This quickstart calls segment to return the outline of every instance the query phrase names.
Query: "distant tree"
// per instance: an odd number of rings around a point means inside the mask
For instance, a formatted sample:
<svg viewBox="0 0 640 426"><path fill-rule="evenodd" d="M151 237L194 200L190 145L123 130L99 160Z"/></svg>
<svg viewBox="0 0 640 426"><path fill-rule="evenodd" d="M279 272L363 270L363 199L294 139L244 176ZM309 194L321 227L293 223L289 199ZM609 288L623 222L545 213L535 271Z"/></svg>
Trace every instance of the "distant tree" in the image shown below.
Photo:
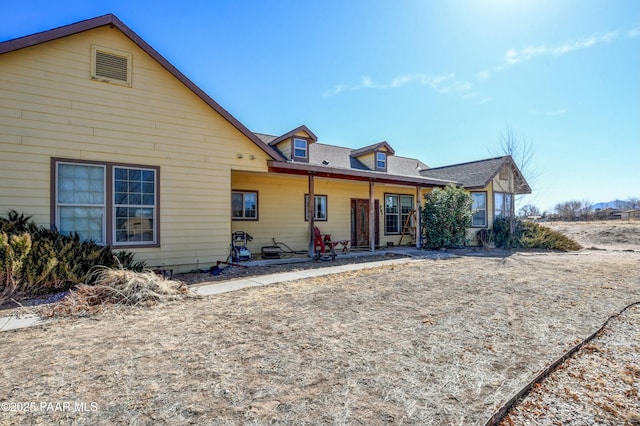
<svg viewBox="0 0 640 426"><path fill-rule="evenodd" d="M519 213L520 217L525 218L527 218L533 216L542 216L541 212L540 212L539 208L532 204L528 204L519 209Z"/></svg>
<svg viewBox="0 0 640 426"><path fill-rule="evenodd" d="M623 208L630 209L639 209L640 207L640 198L636 197L629 197L625 202L625 207Z"/></svg>
<svg viewBox="0 0 640 426"><path fill-rule="evenodd" d="M582 207L582 202L575 200L570 200L572 201L567 201L556 204L554 209L559 219L566 220L575 220L579 215L580 211Z"/></svg>
<svg viewBox="0 0 640 426"><path fill-rule="evenodd" d="M592 218L593 214L593 203L587 200L581 200L581 205L578 212L579 217L584 220L589 220Z"/></svg>

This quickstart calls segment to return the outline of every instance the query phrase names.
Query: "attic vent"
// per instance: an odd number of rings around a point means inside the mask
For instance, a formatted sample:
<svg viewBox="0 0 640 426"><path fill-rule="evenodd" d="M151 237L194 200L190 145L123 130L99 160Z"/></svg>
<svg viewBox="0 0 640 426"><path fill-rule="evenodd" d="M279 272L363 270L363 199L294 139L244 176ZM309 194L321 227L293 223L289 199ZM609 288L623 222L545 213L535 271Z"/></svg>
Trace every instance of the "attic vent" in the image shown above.
<svg viewBox="0 0 640 426"><path fill-rule="evenodd" d="M126 53L111 50L94 46L93 49L92 74L92 78L97 80L120 84L131 85L131 55Z"/></svg>

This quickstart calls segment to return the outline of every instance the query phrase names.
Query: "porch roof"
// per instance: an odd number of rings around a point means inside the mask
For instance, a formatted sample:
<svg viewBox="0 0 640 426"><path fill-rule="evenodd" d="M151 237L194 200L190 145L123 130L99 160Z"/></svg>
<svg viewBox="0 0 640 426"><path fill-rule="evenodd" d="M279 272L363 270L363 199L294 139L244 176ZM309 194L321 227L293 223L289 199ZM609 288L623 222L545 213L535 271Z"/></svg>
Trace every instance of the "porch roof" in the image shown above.
<svg viewBox="0 0 640 426"><path fill-rule="evenodd" d="M330 162L326 165L322 165L306 163L289 162L269 160L268 165L270 172L301 175L307 175L311 174L321 177L361 181L373 181L383 183L412 186L420 186L427 187L444 186L449 183L457 183L449 180L427 178L416 175L395 175L388 172L380 172L362 169L336 167L332 166Z"/></svg>

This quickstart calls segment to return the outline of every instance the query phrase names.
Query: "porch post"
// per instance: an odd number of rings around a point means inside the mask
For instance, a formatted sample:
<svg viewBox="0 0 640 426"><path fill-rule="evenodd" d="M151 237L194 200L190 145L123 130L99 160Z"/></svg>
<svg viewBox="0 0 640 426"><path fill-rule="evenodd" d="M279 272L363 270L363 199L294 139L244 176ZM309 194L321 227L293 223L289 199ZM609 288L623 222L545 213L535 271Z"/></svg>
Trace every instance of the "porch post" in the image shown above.
<svg viewBox="0 0 640 426"><path fill-rule="evenodd" d="M314 184L314 175L311 171L308 176L308 203L306 207L308 215L309 233L309 238L308 253L309 257L314 257L314 209L315 205Z"/></svg>
<svg viewBox="0 0 640 426"><path fill-rule="evenodd" d="M375 213L374 181L370 179L369 184L369 229L370 251L375 252Z"/></svg>
<svg viewBox="0 0 640 426"><path fill-rule="evenodd" d="M416 237L416 248L421 249L421 208L420 210L421 202L420 196L421 194L421 186L417 185L416 188L416 203L415 207L416 215L415 233Z"/></svg>

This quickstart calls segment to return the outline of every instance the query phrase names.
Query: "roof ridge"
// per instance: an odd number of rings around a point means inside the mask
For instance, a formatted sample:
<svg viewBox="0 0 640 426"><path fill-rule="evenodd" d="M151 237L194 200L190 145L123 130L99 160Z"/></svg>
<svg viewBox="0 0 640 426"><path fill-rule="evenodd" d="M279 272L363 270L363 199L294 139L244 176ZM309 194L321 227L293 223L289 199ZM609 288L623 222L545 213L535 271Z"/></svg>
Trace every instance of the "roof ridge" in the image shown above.
<svg viewBox="0 0 640 426"><path fill-rule="evenodd" d="M462 166L476 163L487 162L500 159L505 159L511 156L507 155L504 155L506 156L500 156L486 159L470 161L468 162L453 164L444 166L434 167L430 168L429 171L432 171L454 167Z"/></svg>

